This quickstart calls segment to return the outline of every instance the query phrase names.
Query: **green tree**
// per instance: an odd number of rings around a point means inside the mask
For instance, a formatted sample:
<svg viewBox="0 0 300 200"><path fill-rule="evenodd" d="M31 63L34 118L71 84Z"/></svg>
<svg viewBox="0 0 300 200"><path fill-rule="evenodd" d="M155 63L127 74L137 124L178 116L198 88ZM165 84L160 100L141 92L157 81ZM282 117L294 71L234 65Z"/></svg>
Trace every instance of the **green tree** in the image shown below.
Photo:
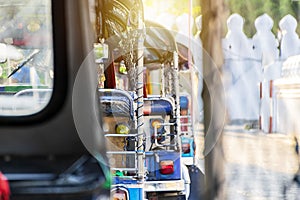
<svg viewBox="0 0 300 200"><path fill-rule="evenodd" d="M233 0L227 0L227 3L230 14L237 13L244 17L245 21L244 30L247 36L251 38L256 31L254 24L256 18L266 12L274 21L273 32L277 35L278 25L279 22L285 15L290 14L299 20L299 2L295 1L287 0L253 0L249 1Z"/></svg>
<svg viewBox="0 0 300 200"><path fill-rule="evenodd" d="M246 34L249 37L255 33L256 31L254 26L254 22L257 16L258 16L264 13L263 9L264 5L264 3L260 0L243 1L237 0L227 0L227 3L230 14L235 13L237 13L241 15L245 20L244 26L244 30Z"/></svg>

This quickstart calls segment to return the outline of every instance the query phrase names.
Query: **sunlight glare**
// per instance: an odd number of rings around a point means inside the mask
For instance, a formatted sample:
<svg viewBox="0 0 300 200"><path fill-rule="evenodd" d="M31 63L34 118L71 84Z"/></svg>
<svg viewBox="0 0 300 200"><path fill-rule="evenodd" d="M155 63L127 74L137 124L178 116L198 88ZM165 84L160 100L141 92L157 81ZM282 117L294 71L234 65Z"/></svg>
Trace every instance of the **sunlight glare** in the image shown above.
<svg viewBox="0 0 300 200"><path fill-rule="evenodd" d="M158 0L143 0L144 4L144 9L145 19L148 20L153 21L162 25L168 29L174 29L175 21L176 23L176 18L180 15L184 13L188 13L189 11L188 7L189 5L187 0L180 0L182 1L174 0L166 0L162 1Z"/></svg>

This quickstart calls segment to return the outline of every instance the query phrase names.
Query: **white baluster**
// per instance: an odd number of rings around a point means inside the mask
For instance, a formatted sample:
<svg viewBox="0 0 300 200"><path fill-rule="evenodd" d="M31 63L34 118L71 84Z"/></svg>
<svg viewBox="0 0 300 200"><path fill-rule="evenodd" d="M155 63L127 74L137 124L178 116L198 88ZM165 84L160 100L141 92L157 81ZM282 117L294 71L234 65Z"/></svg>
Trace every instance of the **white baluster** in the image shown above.
<svg viewBox="0 0 300 200"><path fill-rule="evenodd" d="M258 119L259 111L259 100L258 89L256 83L256 79L257 79L255 67L252 67L255 65L254 60L252 40L247 37L243 31L244 19L240 15L235 13L230 16L227 21L228 31L226 36L223 40L223 47L225 59L224 70L224 78L225 89L227 92L227 103L229 114L229 118L232 120L253 120Z"/></svg>
<svg viewBox="0 0 300 200"><path fill-rule="evenodd" d="M271 30L273 26L273 21L269 15L265 14L264 14L260 16L255 20L255 27L257 31L255 35L253 36L253 40L254 46L253 46L255 54L257 59L261 59L262 61L262 65L265 66L273 63L278 59L279 55L278 46L278 42Z"/></svg>
<svg viewBox="0 0 300 200"><path fill-rule="evenodd" d="M296 32L297 25L297 21L292 15L288 14L280 20L279 25L281 32L281 59L284 60L286 59L290 56L296 55L300 53L300 44L299 37Z"/></svg>
<svg viewBox="0 0 300 200"><path fill-rule="evenodd" d="M258 88L260 88L262 96L260 96L260 109L261 129L265 132L272 132L274 129L274 121L273 104L272 93L270 89L273 80L280 77L281 65L278 61L279 55L278 45L278 41L273 33L272 34L273 21L269 15L264 14L255 19L255 27L257 31L253 38L254 47L253 50L257 60L261 60L261 64L260 67L263 71L262 77L259 84L262 85Z"/></svg>

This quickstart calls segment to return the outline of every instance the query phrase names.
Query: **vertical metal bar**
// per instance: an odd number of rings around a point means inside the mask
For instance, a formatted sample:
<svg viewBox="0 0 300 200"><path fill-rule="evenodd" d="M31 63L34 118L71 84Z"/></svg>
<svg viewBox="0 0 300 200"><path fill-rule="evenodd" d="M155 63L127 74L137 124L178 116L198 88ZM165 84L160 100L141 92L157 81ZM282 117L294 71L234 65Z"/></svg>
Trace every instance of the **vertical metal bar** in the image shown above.
<svg viewBox="0 0 300 200"><path fill-rule="evenodd" d="M273 80L270 80L269 83L269 93L270 105L270 109L269 124L269 133L272 133L273 131Z"/></svg>
<svg viewBox="0 0 300 200"><path fill-rule="evenodd" d="M163 62L161 65L161 84L160 91L161 89L160 94L162 97L165 97L165 67Z"/></svg>
<svg viewBox="0 0 300 200"><path fill-rule="evenodd" d="M180 105L179 88L179 80L178 73L179 75L178 68L178 55L176 51L174 51L173 56L174 64L173 62L174 68L173 74L175 94L176 112L176 132L177 134L175 140L179 149L181 149L181 142L179 142L180 136L179 137L181 125L180 116Z"/></svg>
<svg viewBox="0 0 300 200"><path fill-rule="evenodd" d="M144 77L144 62L143 58L144 44L144 39L142 34L140 34L138 40L138 49L137 56L138 60L137 73L137 97L138 95L137 102L137 127L138 131L137 146L137 164L138 170L137 175L139 180L142 185L144 181L145 170L144 169L144 159L145 155L144 150L144 119L143 115L144 105L143 93ZM139 16L138 29L140 31L142 31L144 27L143 24L142 16Z"/></svg>

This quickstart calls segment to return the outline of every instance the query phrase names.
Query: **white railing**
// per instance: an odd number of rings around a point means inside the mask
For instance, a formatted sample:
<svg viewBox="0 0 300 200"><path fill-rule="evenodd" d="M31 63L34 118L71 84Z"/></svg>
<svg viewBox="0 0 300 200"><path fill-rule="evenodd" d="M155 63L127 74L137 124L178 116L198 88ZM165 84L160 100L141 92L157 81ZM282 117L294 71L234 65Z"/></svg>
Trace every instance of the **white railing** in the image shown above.
<svg viewBox="0 0 300 200"><path fill-rule="evenodd" d="M226 91L227 99L226 100L229 120L245 120L258 121L261 129L265 132L277 132L280 118L279 114L283 108L276 104L276 87L273 83L290 73L300 73L300 69L297 68L297 63L289 63L293 66L282 70L283 63L290 57L300 54L300 42L298 34L296 33L297 21L292 15L287 15L282 18L279 23L279 29L275 34L272 30L274 23L271 17L266 14L259 16L253 23L256 29L256 33L253 36L249 37L243 32L244 20L241 15L234 13L227 20L227 35L223 38L224 72L224 86ZM195 21L191 16L185 14L180 16L171 24L162 24L168 27L176 26L178 31L176 41L189 47L199 77L198 94L202 92L202 46L199 36L201 32L202 24L202 17L198 16ZM194 24L198 31L195 36L191 35ZM202 101L199 101L199 107L202 107ZM164 20L170 23L172 20Z"/></svg>
<svg viewBox="0 0 300 200"><path fill-rule="evenodd" d="M274 81L298 70L296 60L294 64L291 60L288 68L286 66L282 72L282 65L288 57L300 54L300 42L299 37L296 32L297 22L295 18L288 14L280 20L279 25L280 29L275 37L272 31L273 21L266 13L260 16L253 22L257 31L253 38L248 38L243 31L243 27L244 19L238 14L232 14L227 21L228 31L226 36L223 40L223 50L225 58L224 70L226 78L224 84L228 95L227 104L230 119L258 120L261 128L265 132L274 132L278 131L278 123L284 123L279 120L283 118L277 115L283 111L283 104L278 104L276 93L277 89L274 85Z"/></svg>

